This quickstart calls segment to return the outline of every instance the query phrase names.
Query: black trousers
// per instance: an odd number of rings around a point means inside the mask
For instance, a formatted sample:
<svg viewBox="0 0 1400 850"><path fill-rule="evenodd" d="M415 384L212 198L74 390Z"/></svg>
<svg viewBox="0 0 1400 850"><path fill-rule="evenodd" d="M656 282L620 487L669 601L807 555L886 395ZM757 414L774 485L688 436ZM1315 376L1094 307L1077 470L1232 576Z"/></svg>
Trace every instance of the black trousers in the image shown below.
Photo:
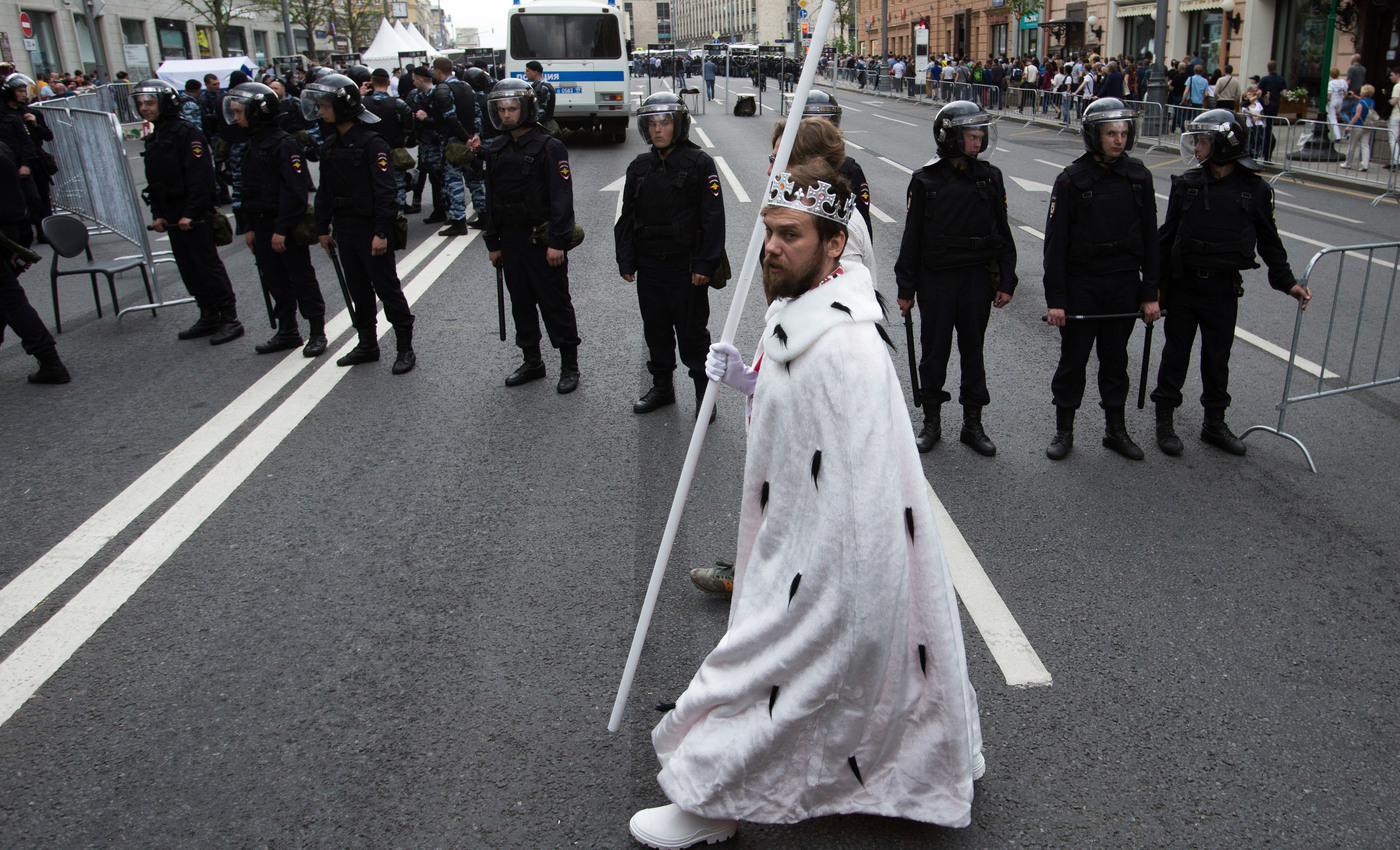
<svg viewBox="0 0 1400 850"><path fill-rule="evenodd" d="M293 325L299 307L302 316L309 320L325 319L325 304L311 260L309 247L297 245L289 235L286 239L285 253L278 253L271 248L275 219L273 215L255 216L251 217L254 235L254 254L262 282L273 299L275 317L280 325Z"/></svg>
<svg viewBox="0 0 1400 850"><path fill-rule="evenodd" d="M1201 373L1203 388L1201 403L1206 410L1223 410L1229 407L1232 398L1228 392L1229 363L1238 311L1238 297L1235 291L1236 280L1227 275L1222 278L1204 279L1175 277L1164 294L1163 304L1170 311L1164 322L1165 342L1159 367L1157 385L1151 395L1154 402L1176 408L1183 403L1182 389L1189 366L1192 349L1198 328L1201 336Z"/></svg>
<svg viewBox="0 0 1400 850"><path fill-rule="evenodd" d="M333 232L342 267L357 317L356 327L362 338L367 334L373 335L377 326L377 312L376 297L383 303L387 321L397 330L411 330L414 324L414 317L403 293L397 273L391 233L389 249L379 256L372 255L373 225L368 221L347 220L338 216L333 222Z"/></svg>
<svg viewBox="0 0 1400 850"><path fill-rule="evenodd" d="M529 243L530 227L509 226L501 228L502 250L505 282L510 295L516 345L523 349L540 346L542 338L540 327L541 317L553 348L576 347L580 343L574 310L568 288L568 257L557 267L548 266L545 245Z"/></svg>
<svg viewBox="0 0 1400 850"><path fill-rule="evenodd" d="M189 231L180 230L175 219L167 218L171 249L186 289L203 310L234 309L236 299L226 270L218 254L211 228L207 221L195 223Z"/></svg>
<svg viewBox="0 0 1400 850"><path fill-rule="evenodd" d="M919 367L922 400L928 403L941 404L950 400L952 396L944 390L954 331L956 330L961 370L959 404L970 406L985 406L991 401L987 388L983 349L994 293L990 276L985 266L973 266L938 272L915 291L920 314L922 354Z"/></svg>
<svg viewBox="0 0 1400 850"><path fill-rule="evenodd" d="M33 176L37 199L37 204L30 207L31 221L36 232L41 232L42 221L52 214L51 193L51 177L47 175Z"/></svg>
<svg viewBox="0 0 1400 850"><path fill-rule="evenodd" d="M670 374L676 368L676 349L692 378L705 378L704 366L711 339L707 325L709 316L708 287L691 285L690 256L659 258L638 256L637 286L644 336L649 352L648 371L654 375Z"/></svg>
<svg viewBox="0 0 1400 850"><path fill-rule="evenodd" d="M6 325L20 337L24 351L31 356L55 348L55 340L30 303L24 290L20 284L9 253L0 253L0 342L3 342L3 330ZM3 227L5 235L17 243L28 247L32 240L26 225Z"/></svg>
<svg viewBox="0 0 1400 850"><path fill-rule="evenodd" d="M1099 362L1098 379L1101 408L1124 407L1129 391L1127 346L1134 329L1135 319L1069 321L1061 329L1061 354L1051 385L1055 407L1077 410L1082 401L1086 384L1086 369L1091 354L1096 348ZM1138 273L1125 273L1121 275L1090 278L1071 278L1068 283L1068 313L1086 315L1135 312L1141 307Z"/></svg>

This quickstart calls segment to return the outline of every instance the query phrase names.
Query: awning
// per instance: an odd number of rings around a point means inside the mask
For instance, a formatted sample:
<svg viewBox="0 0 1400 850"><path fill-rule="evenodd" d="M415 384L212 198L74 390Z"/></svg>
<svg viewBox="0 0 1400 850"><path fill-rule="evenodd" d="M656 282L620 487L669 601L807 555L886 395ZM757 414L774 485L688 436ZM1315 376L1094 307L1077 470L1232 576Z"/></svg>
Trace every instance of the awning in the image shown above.
<svg viewBox="0 0 1400 850"><path fill-rule="evenodd" d="M1137 4L1119 6L1116 11L1116 17L1121 18L1150 15L1154 13L1157 7L1157 3L1139 3Z"/></svg>
<svg viewBox="0 0 1400 850"><path fill-rule="evenodd" d="M1179 5L1179 11L1183 12L1202 11L1213 11L1220 10L1225 0L1186 0Z"/></svg>

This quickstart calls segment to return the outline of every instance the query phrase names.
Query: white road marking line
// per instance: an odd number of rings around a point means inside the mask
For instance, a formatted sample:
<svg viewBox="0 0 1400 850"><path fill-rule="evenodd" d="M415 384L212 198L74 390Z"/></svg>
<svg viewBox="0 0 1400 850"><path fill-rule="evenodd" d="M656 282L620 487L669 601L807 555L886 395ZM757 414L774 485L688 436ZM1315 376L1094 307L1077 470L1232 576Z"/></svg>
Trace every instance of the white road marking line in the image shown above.
<svg viewBox="0 0 1400 850"><path fill-rule="evenodd" d="M876 113L872 113L874 117L912 127L919 127L917 124L886 116Z"/></svg>
<svg viewBox="0 0 1400 850"><path fill-rule="evenodd" d="M848 138L844 139L844 144L848 147L853 148L857 150L863 150L867 149L862 146L855 143Z"/></svg>
<svg viewBox="0 0 1400 850"><path fill-rule="evenodd" d="M1360 225L1366 223L1361 220L1348 217L1307 206L1279 200L1275 198L1275 205L1299 210L1353 224Z"/></svg>
<svg viewBox="0 0 1400 850"><path fill-rule="evenodd" d="M999 146L995 149L998 152L1005 153L1009 153L1011 152L1007 149Z"/></svg>
<svg viewBox="0 0 1400 850"><path fill-rule="evenodd" d="M1065 166L1061 165L1061 164L1041 159L1035 159L1034 161L1038 163L1053 167L1054 168L1062 170Z"/></svg>
<svg viewBox="0 0 1400 850"><path fill-rule="evenodd" d="M1237 338L1281 359L1286 362L1289 358L1288 350L1241 328L1237 326L1234 333ZM1323 377L1329 379L1337 379L1339 375L1329 370L1325 371L1317 364L1300 356L1293 361L1296 367L1316 377Z"/></svg>
<svg viewBox="0 0 1400 850"><path fill-rule="evenodd" d="M846 110L859 113L863 112L865 110L860 110L850 106L842 107L843 111L847 111Z"/></svg>
<svg viewBox="0 0 1400 850"><path fill-rule="evenodd" d="M882 106L885 104L881 101L875 100L868 100L866 101L862 101L868 105L878 106Z"/></svg>
<svg viewBox="0 0 1400 850"><path fill-rule="evenodd" d="M1234 334L1237 338L1285 361L1289 360L1289 354L1288 350L1250 332L1236 326ZM1300 356L1294 361L1296 367L1316 377L1320 376L1329 379L1337 379L1339 375L1329 370L1324 372L1320 366L1312 361ZM1020 229L1043 240L1045 235L1040 231L1025 225L1019 225Z"/></svg>
<svg viewBox="0 0 1400 850"><path fill-rule="evenodd" d="M1053 189L1052 185L1008 175L1023 191L1032 192L1041 192L1050 193Z"/></svg>
<svg viewBox="0 0 1400 850"><path fill-rule="evenodd" d="M895 219L886 214L873 204L870 204L870 211L873 216L884 223L894 223Z"/></svg>
<svg viewBox="0 0 1400 850"><path fill-rule="evenodd" d="M1010 686L1020 688L1051 686L1052 678L939 499L932 487L926 482L930 504L937 522L943 550L954 586L960 599Z"/></svg>
<svg viewBox="0 0 1400 850"><path fill-rule="evenodd" d="M699 126L692 124L692 127L698 135L707 148L714 148L715 146L708 136Z"/></svg>
<svg viewBox="0 0 1400 850"><path fill-rule="evenodd" d="M323 362L303 385L299 387L225 457L54 616L49 619L0 664L0 726L4 723L129 599L285 439L350 370L336 366L333 357ZM410 306L429 288L474 239L478 231L473 231L467 238L454 240L404 288ZM337 354L349 350L356 341L348 339Z"/></svg>
<svg viewBox="0 0 1400 850"><path fill-rule="evenodd" d="M303 357L299 349L291 351L266 374L162 458L155 465L0 590L0 634L4 634L101 550L112 538L119 534L279 392L306 367L316 362ZM436 235L429 237L397 265L401 276L406 276L447 239ZM326 323L326 334L332 341L350 328L348 313L344 310Z"/></svg>
<svg viewBox="0 0 1400 850"><path fill-rule="evenodd" d="M886 163L907 174L913 175L913 170L906 167L883 156L878 157L878 159Z"/></svg>
<svg viewBox="0 0 1400 850"><path fill-rule="evenodd" d="M725 161L723 157L716 157L713 159L731 186L736 196L741 203L749 203L750 199Z"/></svg>
<svg viewBox="0 0 1400 850"><path fill-rule="evenodd" d="M617 191L617 199L614 218L614 224L620 219L621 210L623 205L623 198L626 180L625 175L599 190L601 192Z"/></svg>

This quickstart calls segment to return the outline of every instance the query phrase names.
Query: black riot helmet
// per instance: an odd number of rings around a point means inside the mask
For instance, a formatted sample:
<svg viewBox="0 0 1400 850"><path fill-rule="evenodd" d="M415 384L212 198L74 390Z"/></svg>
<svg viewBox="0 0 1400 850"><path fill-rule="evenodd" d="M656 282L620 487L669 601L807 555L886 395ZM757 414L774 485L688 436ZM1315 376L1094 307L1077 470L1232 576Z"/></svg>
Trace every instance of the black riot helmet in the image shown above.
<svg viewBox="0 0 1400 850"><path fill-rule="evenodd" d="M464 70L463 77L466 82L477 92L489 92L496 82L494 78L483 69L475 67L469 67Z"/></svg>
<svg viewBox="0 0 1400 850"><path fill-rule="evenodd" d="M273 90L265 84L249 82L238 85L229 90L222 101L222 109L225 122L231 125L237 125L236 114L241 111L247 118L250 129L273 125L279 114L279 99Z"/></svg>
<svg viewBox="0 0 1400 850"><path fill-rule="evenodd" d="M1129 107L1118 98L1107 97L1094 100L1084 111L1082 117L1082 135L1087 152L1101 155L1104 154L1100 132L1107 123L1126 122L1128 126L1128 138L1124 153L1132 151L1137 135L1137 111Z"/></svg>
<svg viewBox="0 0 1400 850"><path fill-rule="evenodd" d="M317 104L323 100L332 103L336 123L357 118L364 123L376 123L380 120L372 113L367 112L362 104L359 86L347 76L340 74L328 74L304 87L301 96L301 101L303 117L309 121L316 121L319 117Z"/></svg>
<svg viewBox="0 0 1400 850"><path fill-rule="evenodd" d="M534 88L525 81L517 78L501 80L488 93L487 108L491 122L497 130L506 131L537 124L539 112ZM519 105L519 120L508 125L504 124L498 110L502 106Z"/></svg>
<svg viewBox="0 0 1400 850"><path fill-rule="evenodd" d="M687 141L690 127L690 118L688 109L683 100L676 94L664 91L655 93L644 99L637 112L637 128L646 144L652 144L650 129L653 120L663 116L669 117L674 125L671 146Z"/></svg>
<svg viewBox="0 0 1400 850"><path fill-rule="evenodd" d="M35 84L32 79L22 73L14 72L5 77L0 85L0 102L9 103L20 102L19 93L23 91L28 92Z"/></svg>
<svg viewBox="0 0 1400 850"><path fill-rule="evenodd" d="M1189 121L1181 136L1180 142L1182 158L1187 165L1195 165L1235 163L1251 170L1258 170L1258 165L1248 154L1247 133L1232 111L1225 109L1213 109L1202 113Z"/></svg>
<svg viewBox="0 0 1400 850"><path fill-rule="evenodd" d="M809 93L802 110L802 118L821 118L829 120L839 127L842 111L833 93L814 88Z"/></svg>
<svg viewBox="0 0 1400 850"><path fill-rule="evenodd" d="M966 155L983 161L987 161L995 150L996 136L996 116L987 113L978 105L970 101L961 100L950 102L939 110L933 124L933 133L939 158L953 158ZM976 136L977 131L981 133L980 141Z"/></svg>
<svg viewBox="0 0 1400 850"><path fill-rule="evenodd" d="M363 86L371 81L372 72L368 67L360 64L350 66L344 74L358 85Z"/></svg>
<svg viewBox="0 0 1400 850"><path fill-rule="evenodd" d="M130 97L133 105L139 113L139 108L142 103L154 99L159 107L159 116L163 118L179 117L178 93L174 86L167 81L156 78L152 78L141 82L131 90Z"/></svg>

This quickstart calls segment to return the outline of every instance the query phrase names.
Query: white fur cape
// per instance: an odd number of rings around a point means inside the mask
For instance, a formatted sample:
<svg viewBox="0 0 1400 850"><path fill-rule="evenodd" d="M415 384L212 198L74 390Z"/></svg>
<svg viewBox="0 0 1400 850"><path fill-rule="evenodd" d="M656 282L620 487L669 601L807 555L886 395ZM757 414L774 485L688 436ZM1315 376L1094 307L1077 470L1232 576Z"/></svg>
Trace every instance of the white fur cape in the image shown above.
<svg viewBox="0 0 1400 850"><path fill-rule="evenodd" d="M855 266L795 300L776 302L769 310L749 432L733 597L728 630L652 735L662 768L658 779L668 798L686 811L709 817L780 823L839 813L869 813L958 827L970 823L972 755L982 749L975 697L968 678L958 607L929 501L909 417L887 346L875 328L883 316L865 269Z"/></svg>

